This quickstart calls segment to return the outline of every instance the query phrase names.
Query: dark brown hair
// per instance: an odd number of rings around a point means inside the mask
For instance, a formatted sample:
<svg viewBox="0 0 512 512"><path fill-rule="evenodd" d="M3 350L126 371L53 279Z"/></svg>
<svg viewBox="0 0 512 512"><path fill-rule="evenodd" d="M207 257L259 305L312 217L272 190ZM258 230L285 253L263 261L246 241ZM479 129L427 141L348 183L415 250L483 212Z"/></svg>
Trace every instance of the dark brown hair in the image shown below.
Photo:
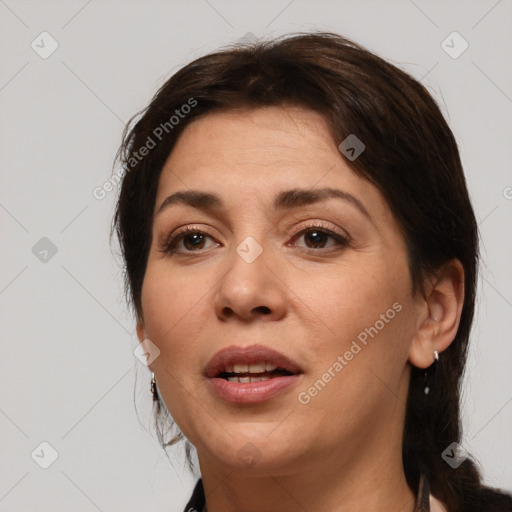
<svg viewBox="0 0 512 512"><path fill-rule="evenodd" d="M213 112L281 105L301 106L319 112L327 122L336 146L352 133L365 144L365 151L354 161L346 161L355 173L374 184L382 192L400 225L407 244L414 293L422 293L423 278L454 258L460 259L465 271L464 305L456 338L441 356L429 395L424 394L424 371L412 366L403 439L403 465L409 485L416 490L421 471L429 477L432 494L445 503L450 512L485 510L511 510L512 499L483 486L477 465L469 457L455 470L440 455L453 442L461 442L460 390L474 310L478 260L478 232L455 139L438 106L424 86L403 71L353 42L333 33L318 32L307 34L295 34L274 40L245 45L231 45L194 61L179 70L161 87L145 110L126 127L118 158L125 172L112 226L117 232L126 266L125 292L138 317L142 318L141 292L152 236L153 211L160 173L180 134L192 120ZM164 403L158 400L156 413L157 431L163 447L184 439L180 431L167 443L160 428L172 422ZM135 154L150 141L157 144L142 158ZM177 122L170 119L178 110L183 114ZM190 444L185 440L189 463Z"/></svg>

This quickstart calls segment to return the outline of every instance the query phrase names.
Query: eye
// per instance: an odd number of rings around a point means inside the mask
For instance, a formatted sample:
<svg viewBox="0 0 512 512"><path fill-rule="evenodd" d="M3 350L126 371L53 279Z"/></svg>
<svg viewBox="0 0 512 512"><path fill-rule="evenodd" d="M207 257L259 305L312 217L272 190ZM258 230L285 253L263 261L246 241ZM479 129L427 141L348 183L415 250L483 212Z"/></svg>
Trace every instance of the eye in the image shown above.
<svg viewBox="0 0 512 512"><path fill-rule="evenodd" d="M315 223L302 230L293 237L293 240L304 238L306 245L305 249L309 249L316 251L324 249L329 250L335 250L349 245L350 241L348 237L337 232L335 232L318 223ZM326 248L325 245L329 239L333 240L334 244Z"/></svg>
<svg viewBox="0 0 512 512"><path fill-rule="evenodd" d="M182 248L185 247L185 252L191 252L200 250L204 248L204 243L206 238L212 238L210 235L194 227L187 227L174 234L170 235L164 242L160 251L166 253L173 254L179 252L177 246L183 241Z"/></svg>
<svg viewBox="0 0 512 512"><path fill-rule="evenodd" d="M308 226L293 236L293 241L304 237L307 246L300 249L310 250L317 252L320 250L335 250L350 245L350 240L347 236L329 229L318 222ZM168 254L197 252L205 248L205 241L209 238L213 240L213 236L195 227L188 226L169 236L161 245L160 251ZM334 246L325 248L325 243L330 239L334 241Z"/></svg>

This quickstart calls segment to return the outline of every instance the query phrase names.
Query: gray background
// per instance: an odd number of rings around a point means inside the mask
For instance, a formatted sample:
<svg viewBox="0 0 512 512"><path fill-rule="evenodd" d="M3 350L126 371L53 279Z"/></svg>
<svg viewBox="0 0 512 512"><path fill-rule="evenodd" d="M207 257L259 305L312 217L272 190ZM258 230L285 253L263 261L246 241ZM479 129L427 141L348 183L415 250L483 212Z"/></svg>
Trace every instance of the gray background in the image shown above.
<svg viewBox="0 0 512 512"><path fill-rule="evenodd" d="M483 464L486 483L512 490L512 390L510 373L512 313L512 168L512 69L512 0L448 1L405 0L385 1L231 1L227 0L157 1L38 1L0 0L0 153L1 157L0 212L2 247L0 254L0 307L2 334L0 405L1 458L0 511L182 511L197 477L186 472L181 448L171 452L172 466L149 431L151 406L148 370L132 355L137 343L133 321L123 301L120 260L109 251L108 234L116 191L97 201L91 191L109 178L124 123L147 102L167 77L192 59L251 32L258 37L271 37L295 31L332 30L354 39L419 78L438 99L458 141L481 232L484 263L479 284L479 301L464 391L465 446ZM455 30L470 44L457 59L447 54L440 43ZM45 60L31 48L32 41L49 50L50 39L41 40L43 30L49 32L60 46ZM46 470L39 465L51 462L51 449L39 443L47 441L59 456ZM56 254L40 252L48 249L46 236L57 249ZM460 42L448 40L453 52L462 49ZM140 419L135 414L134 395Z"/></svg>

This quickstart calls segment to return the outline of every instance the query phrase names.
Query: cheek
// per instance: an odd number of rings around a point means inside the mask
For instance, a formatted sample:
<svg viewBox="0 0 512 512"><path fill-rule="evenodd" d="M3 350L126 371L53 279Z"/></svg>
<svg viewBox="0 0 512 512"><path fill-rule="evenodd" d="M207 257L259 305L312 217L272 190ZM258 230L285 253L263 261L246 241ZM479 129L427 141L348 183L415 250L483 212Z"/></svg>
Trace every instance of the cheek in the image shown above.
<svg viewBox="0 0 512 512"><path fill-rule="evenodd" d="M397 384L406 363L413 327L412 300L407 266L403 267L390 261L370 261L369 257L367 264L340 269L336 273L330 272L328 278L320 273L316 280L308 279L309 287L304 283L297 282L294 292L303 299L302 311L307 311L310 319L306 328L314 342L319 357L313 367L313 379L320 378L341 356L346 360L342 372L349 382L345 384L355 391L365 389L360 383L369 379L373 382L377 379L370 370L387 382Z"/></svg>
<svg viewBox="0 0 512 512"><path fill-rule="evenodd" d="M146 334L160 349L162 358L160 362L173 371L180 368L188 369L192 355L191 350L201 328L206 312L205 308L208 300L207 292L210 286L198 277L187 276L183 278L177 273L163 271L156 266L147 270L144 281L142 293L142 300L145 322L148 329Z"/></svg>
<svg viewBox="0 0 512 512"><path fill-rule="evenodd" d="M160 355L153 363L153 369L157 377L159 393L171 415L183 431L191 432L189 421L197 415L193 408L198 406L191 398L197 394L199 387L197 357L197 344L194 340L201 339L200 330L203 324L207 300L205 284L200 285L200 280L197 276L195 281L189 278L183 279L177 274L154 266L146 272L142 293L142 300L145 324L147 328L146 335L160 349Z"/></svg>
<svg viewBox="0 0 512 512"><path fill-rule="evenodd" d="M303 279L291 279L293 291L304 303L311 310L313 319L328 334L345 338L350 335L356 335L362 330L373 325L379 318L383 314L392 307L395 302L404 300L408 291L408 283L407 276L393 271L391 267L382 262L375 262L369 257L367 262L362 258L357 264L342 266L335 268L331 267L308 276Z"/></svg>

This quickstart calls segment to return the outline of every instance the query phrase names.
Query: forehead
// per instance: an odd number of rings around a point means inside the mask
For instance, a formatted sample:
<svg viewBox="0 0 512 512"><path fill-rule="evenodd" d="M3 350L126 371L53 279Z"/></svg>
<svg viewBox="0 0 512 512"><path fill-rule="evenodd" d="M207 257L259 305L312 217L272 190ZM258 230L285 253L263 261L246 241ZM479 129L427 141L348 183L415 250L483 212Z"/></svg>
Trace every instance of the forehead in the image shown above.
<svg viewBox="0 0 512 512"><path fill-rule="evenodd" d="M263 193L280 189L296 187L308 188L334 186L350 187L352 192L363 194L379 194L371 184L354 173L343 159L323 117L316 112L298 107L267 107L249 110L211 113L195 120L185 128L162 170L157 199L173 190L195 188L205 185L228 194L239 188L239 194L259 191Z"/></svg>
<svg viewBox="0 0 512 512"><path fill-rule="evenodd" d="M251 164L251 169L255 166L263 167L289 163L299 163L305 158L311 162L320 156L324 157L333 151L333 144L324 119L316 112L290 107L267 107L261 109L213 113L193 121L183 132L171 156L171 160L179 159L183 165L190 161L196 164L208 160L212 156L218 159L223 158L229 159L230 163L237 162Z"/></svg>

